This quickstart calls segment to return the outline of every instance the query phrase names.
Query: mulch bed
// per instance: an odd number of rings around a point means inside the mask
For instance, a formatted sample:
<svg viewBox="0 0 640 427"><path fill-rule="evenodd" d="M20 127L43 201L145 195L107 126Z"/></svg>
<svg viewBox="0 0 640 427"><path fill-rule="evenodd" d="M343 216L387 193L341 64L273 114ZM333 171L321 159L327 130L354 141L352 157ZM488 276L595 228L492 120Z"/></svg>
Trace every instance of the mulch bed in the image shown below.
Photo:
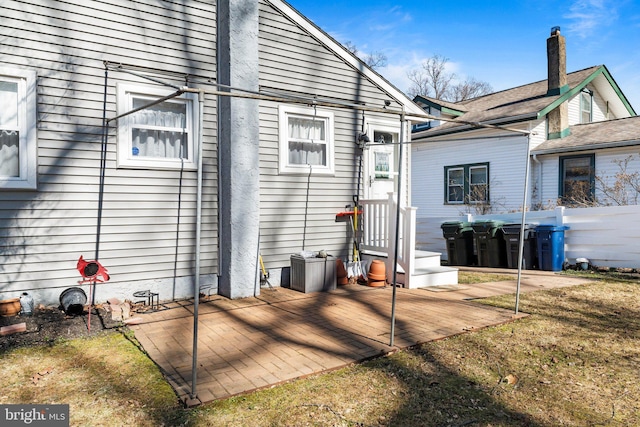
<svg viewBox="0 0 640 427"><path fill-rule="evenodd" d="M111 313L101 306L96 307L91 311L90 323L87 309L80 315L73 316L67 315L61 308L40 306L35 308L33 315L29 316L18 315L14 316L0 316L0 327L14 325L22 323L26 323L26 332L20 332L0 337L0 354L10 349L24 346L39 345L50 345L61 339L70 339L93 336L102 333L115 330L123 325L122 321L114 321Z"/></svg>

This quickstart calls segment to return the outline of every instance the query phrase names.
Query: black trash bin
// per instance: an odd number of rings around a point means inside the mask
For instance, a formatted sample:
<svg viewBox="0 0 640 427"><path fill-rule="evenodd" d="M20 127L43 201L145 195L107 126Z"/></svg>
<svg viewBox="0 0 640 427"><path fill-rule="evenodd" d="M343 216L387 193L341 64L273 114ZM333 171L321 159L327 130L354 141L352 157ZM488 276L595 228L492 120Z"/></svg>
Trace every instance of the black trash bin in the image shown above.
<svg viewBox="0 0 640 427"><path fill-rule="evenodd" d="M448 265L467 266L475 264L473 244L473 230L469 222L461 221L450 221L442 223L441 227L446 243L447 249Z"/></svg>
<svg viewBox="0 0 640 427"><path fill-rule="evenodd" d="M507 262L506 245L503 236L502 226L505 221L493 220L480 220L472 223L472 227L476 243L477 259L479 266L498 268L507 267Z"/></svg>
<svg viewBox="0 0 640 427"><path fill-rule="evenodd" d="M520 224L506 224L502 226L503 236L506 246L508 268L518 268L519 247L520 239L520 233L522 228L524 234L523 239L523 250L522 269L534 269L538 266L535 225L525 224L523 228Z"/></svg>

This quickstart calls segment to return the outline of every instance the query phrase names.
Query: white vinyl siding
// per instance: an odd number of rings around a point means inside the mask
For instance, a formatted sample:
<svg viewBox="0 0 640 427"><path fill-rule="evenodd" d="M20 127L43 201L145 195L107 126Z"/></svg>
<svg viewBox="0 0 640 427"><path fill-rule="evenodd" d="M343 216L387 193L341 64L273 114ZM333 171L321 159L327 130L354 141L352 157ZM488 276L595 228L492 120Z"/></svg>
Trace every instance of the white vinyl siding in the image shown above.
<svg viewBox="0 0 640 427"><path fill-rule="evenodd" d="M634 173L634 171L640 170L640 158L637 148L629 147L623 147L614 149L580 152L574 154L578 155L595 155L595 175L601 179L608 186L613 186L616 181L616 174L621 173L618 163L630 157L627 167L627 172ZM553 207L557 204L559 196L559 188L558 181L560 174L559 168L561 155L557 154L539 155L537 163L532 163L532 177L536 180L540 180L542 191L539 198L543 206ZM596 182L595 189L595 196L599 203L604 205L611 204L615 204L606 197L601 191L601 183Z"/></svg>
<svg viewBox="0 0 640 427"><path fill-rule="evenodd" d="M519 210L522 204L527 137L523 135L506 136L498 138L492 136L492 130L475 131L473 140L469 134L465 139L453 142L437 141L415 144L412 150L412 206L417 207L418 217L437 216L457 216L474 212L473 204L446 204L446 194L443 198L445 166L482 165L490 165L489 185L491 209L500 212Z"/></svg>
<svg viewBox="0 0 640 427"><path fill-rule="evenodd" d="M197 176L195 171L126 169L117 169L117 129L115 121L109 124L105 156L104 185L100 212L101 149L105 71L104 62L131 65L141 71L155 70L177 86L185 85L185 75L204 75L216 80L216 9L214 3L207 1L172 2L115 0L107 2L73 0L62 2L28 2L9 0L2 2L2 44L0 62L14 68L27 68L37 71L38 192L0 191L0 226L2 263L0 281L2 291L14 294L19 289L49 289L54 302L62 290L75 284L80 278L74 264L80 255L93 260L98 240L100 261L109 271L112 280L96 289L98 300L113 296L117 287L131 292L148 289L149 283L166 283L158 295L163 300L178 296L177 283L191 284L194 272ZM203 131L204 137L201 271L203 276L217 273L217 131L216 98L208 95L205 100ZM114 118L117 113L116 83L149 84L147 79L110 69L108 73L106 118ZM99 214L101 221L99 237L97 225Z"/></svg>
<svg viewBox="0 0 640 427"><path fill-rule="evenodd" d="M37 150L36 127L36 73L32 70L6 68L0 66L0 192L4 189L35 189L37 185Z"/></svg>

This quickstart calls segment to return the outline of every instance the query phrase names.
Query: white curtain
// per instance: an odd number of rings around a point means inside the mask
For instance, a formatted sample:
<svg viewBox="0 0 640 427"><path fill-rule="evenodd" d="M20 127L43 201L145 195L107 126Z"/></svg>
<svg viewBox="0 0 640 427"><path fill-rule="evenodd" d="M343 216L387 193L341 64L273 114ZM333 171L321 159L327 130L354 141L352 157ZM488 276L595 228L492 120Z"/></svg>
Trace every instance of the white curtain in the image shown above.
<svg viewBox="0 0 640 427"><path fill-rule="evenodd" d="M18 85L14 82L0 81L0 177L20 177L19 164L19 144L18 101Z"/></svg>
<svg viewBox="0 0 640 427"><path fill-rule="evenodd" d="M317 119L293 117L289 117L288 123L289 143L289 164L312 165L326 165L327 149L325 131L325 121L322 119Z"/></svg>
<svg viewBox="0 0 640 427"><path fill-rule="evenodd" d="M15 131L8 131L2 130L0 133L0 177L20 177L19 164L19 133Z"/></svg>
<svg viewBox="0 0 640 427"><path fill-rule="evenodd" d="M188 158L187 148L186 117L186 106L182 104L165 105L165 102L156 106L133 113L132 142L135 155L147 157L176 158ZM147 127L159 127L174 130L151 129ZM176 109L175 106L182 108L182 112L171 111Z"/></svg>

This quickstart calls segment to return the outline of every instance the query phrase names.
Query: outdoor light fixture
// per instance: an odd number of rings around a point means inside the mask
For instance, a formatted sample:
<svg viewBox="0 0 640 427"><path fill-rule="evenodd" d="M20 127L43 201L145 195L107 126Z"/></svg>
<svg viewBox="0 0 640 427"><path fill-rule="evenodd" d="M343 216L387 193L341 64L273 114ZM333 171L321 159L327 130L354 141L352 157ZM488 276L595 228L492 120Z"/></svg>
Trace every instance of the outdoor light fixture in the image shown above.
<svg viewBox="0 0 640 427"><path fill-rule="evenodd" d="M77 269L83 278L83 279L80 283L99 282L103 282L108 281L110 277L105 268L97 261L88 261L84 260L82 254L78 261L77 265ZM98 278L99 275L102 278Z"/></svg>
<svg viewBox="0 0 640 427"><path fill-rule="evenodd" d="M370 139L366 133L363 133L360 132L356 133L356 143L361 149L364 148L365 144L369 143Z"/></svg>

